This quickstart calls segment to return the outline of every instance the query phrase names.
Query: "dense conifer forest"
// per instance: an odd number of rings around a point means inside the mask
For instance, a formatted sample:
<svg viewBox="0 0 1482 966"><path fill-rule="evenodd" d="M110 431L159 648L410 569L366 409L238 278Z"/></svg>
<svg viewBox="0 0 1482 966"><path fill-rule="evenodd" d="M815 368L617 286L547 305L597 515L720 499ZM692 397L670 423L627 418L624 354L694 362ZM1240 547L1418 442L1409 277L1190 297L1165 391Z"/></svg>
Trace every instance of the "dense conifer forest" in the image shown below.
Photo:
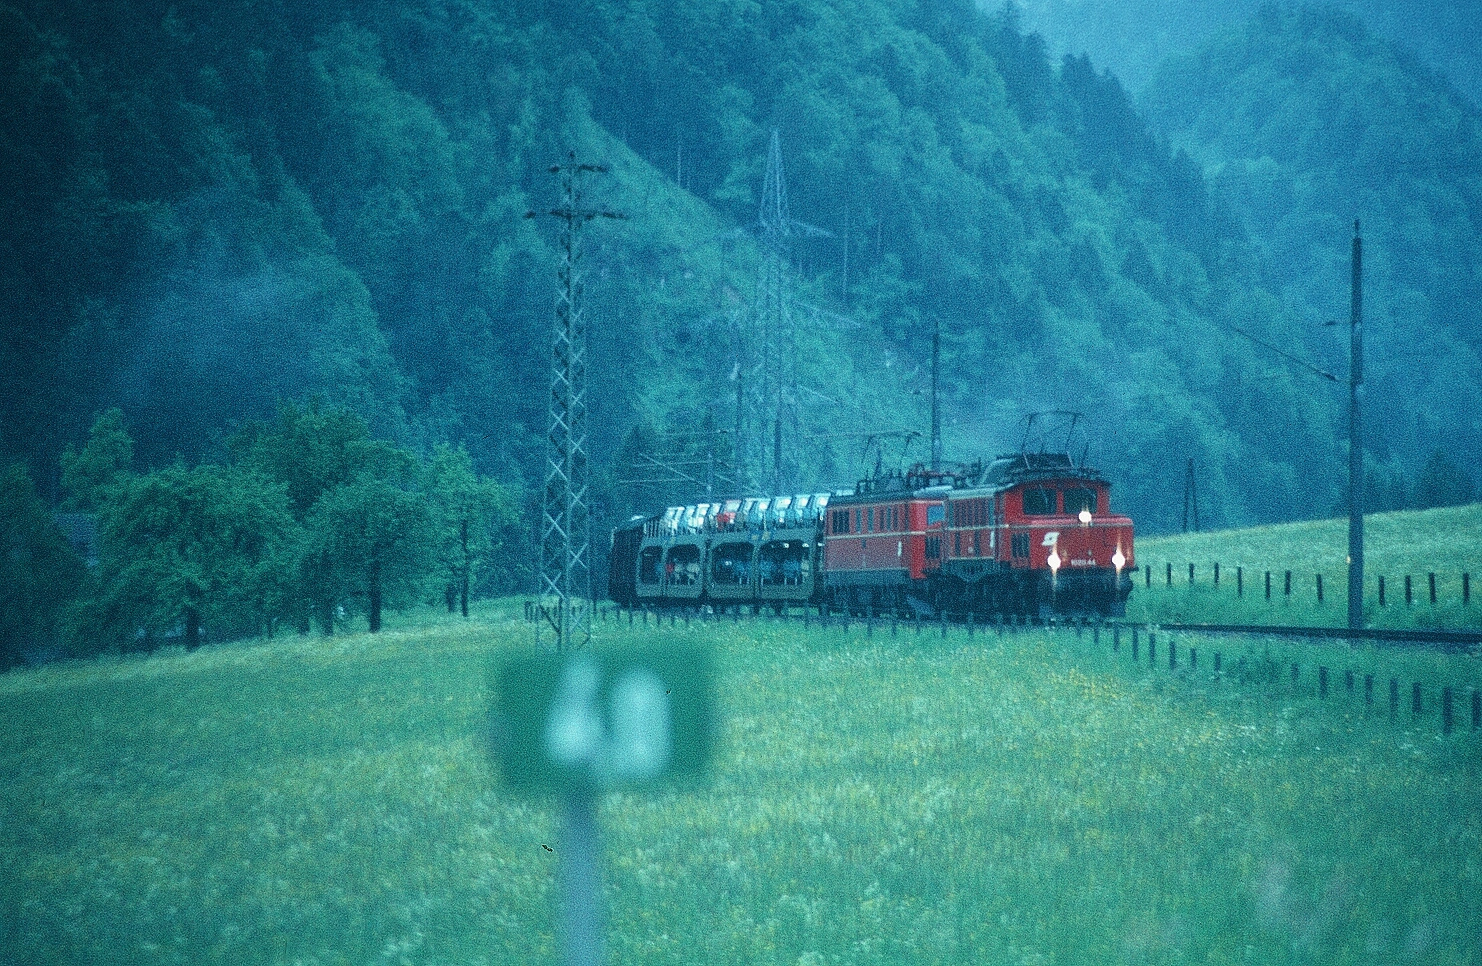
<svg viewBox="0 0 1482 966"><path fill-rule="evenodd" d="M983 9L968 0L702 0L682 5L464 0L85 4L0 1L0 297L4 494L17 522L97 504L103 560L84 574L48 535L18 530L7 567L65 575L24 585L82 630L215 623L334 627L337 600L370 614L385 600L463 592L474 568L489 591L525 580L544 462L557 225L525 214L558 203L550 167L571 152L612 169L589 183L589 197L628 216L589 227L586 252L593 498L607 522L698 494L692 485L637 483L645 456L734 461L737 388L759 359L757 223L771 136L778 133L792 218L790 313L798 328L782 479L796 489L846 485L870 467L924 457L904 433L926 430L931 331L941 329L947 455L968 459L1015 446L1024 413L1069 408L1089 416L1091 452L1144 532L1175 528L1187 460L1196 464L1205 520L1220 525L1319 517L1340 508L1346 448L1341 394L1234 331L1238 328L1346 376L1343 339L1319 323L1347 316L1350 225L1361 217L1370 254L1373 508L1457 499L1469 492L1482 448L1482 255L1478 109L1446 82L1345 15L1273 6L1160 71L1140 101L1086 56L1053 60L1013 7ZM153 588L190 568L128 552L147 507L221 506L245 536L155 609ZM458 508L478 507L479 544L450 564ZM318 421L335 427L322 454L278 445ZM363 525L367 506L389 512L388 531L429 537L380 543ZM765 450L743 439L753 470Z"/></svg>

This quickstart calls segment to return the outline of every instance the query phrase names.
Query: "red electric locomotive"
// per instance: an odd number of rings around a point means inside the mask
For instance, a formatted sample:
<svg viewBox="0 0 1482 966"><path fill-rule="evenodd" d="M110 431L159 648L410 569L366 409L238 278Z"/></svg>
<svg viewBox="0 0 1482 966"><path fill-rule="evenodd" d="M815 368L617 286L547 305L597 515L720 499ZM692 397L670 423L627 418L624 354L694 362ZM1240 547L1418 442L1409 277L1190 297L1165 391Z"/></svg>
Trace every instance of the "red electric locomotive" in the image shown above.
<svg viewBox="0 0 1482 966"><path fill-rule="evenodd" d="M908 472L890 471L859 482L852 495L835 495L830 505L824 536L824 568L827 599L833 607L851 613L934 613L934 585L941 567L946 497L961 480L960 474L945 470L930 470L918 465Z"/></svg>
<svg viewBox="0 0 1482 966"><path fill-rule="evenodd" d="M1121 616L1132 587L1131 570L1135 568L1132 519L1110 513L1108 481L1096 470L1073 462L1067 453L1025 453L997 459L959 484L946 497L943 559L936 575L934 603L948 611L977 613L1078 614Z"/></svg>

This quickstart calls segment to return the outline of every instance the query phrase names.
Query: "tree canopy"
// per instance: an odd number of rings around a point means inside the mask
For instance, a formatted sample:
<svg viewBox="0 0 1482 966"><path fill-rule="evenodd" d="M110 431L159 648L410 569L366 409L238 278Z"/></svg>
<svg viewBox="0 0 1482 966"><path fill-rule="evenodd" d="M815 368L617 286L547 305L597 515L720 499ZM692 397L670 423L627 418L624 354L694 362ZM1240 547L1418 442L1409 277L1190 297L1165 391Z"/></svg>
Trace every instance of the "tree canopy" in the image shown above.
<svg viewBox="0 0 1482 966"><path fill-rule="evenodd" d="M463 447L474 470L505 486L528 527L544 473L556 224L523 216L557 203L549 166L572 150L611 169L586 185L586 196L629 217L589 228L585 252L594 500L614 518L688 495L625 482L623 440L651 439L661 456L742 422L746 488L759 487L765 415L755 393L770 324L756 309L764 261L757 220L772 131L778 131L794 232L789 239L791 351L784 485L803 488L844 484L864 470L859 438L922 429L931 326L942 327L947 453L968 459L1012 446L1027 411L1068 407L1090 415L1094 452L1144 532L1172 529L1185 460L1195 458L1210 520L1230 525L1327 513L1342 495L1339 405L1232 330L1331 356L1314 325L1344 304L1350 213L1370 210L1373 292L1375 344L1375 462L1412 478L1432 447L1472 445L1481 377L1464 310L1476 302L1475 116L1409 61L1342 18L1275 8L1170 74L1143 106L1086 57L1054 62L1009 6L994 13L968 0L814 0L761 4L703 0L679 6L491 0L190 4L132 0L87 9L39 0L0 0L0 153L16 184L0 203L0 298L23 323L0 333L0 361L17 382L0 402L0 452L48 480L98 412L117 406L134 431L136 469L231 460L284 483L296 522L350 475L351 450L376 440L427 459L437 445ZM1404 361L1413 346L1437 362L1417 388ZM335 413L354 413L366 436L351 440ZM302 416L301 437L268 439Z"/></svg>

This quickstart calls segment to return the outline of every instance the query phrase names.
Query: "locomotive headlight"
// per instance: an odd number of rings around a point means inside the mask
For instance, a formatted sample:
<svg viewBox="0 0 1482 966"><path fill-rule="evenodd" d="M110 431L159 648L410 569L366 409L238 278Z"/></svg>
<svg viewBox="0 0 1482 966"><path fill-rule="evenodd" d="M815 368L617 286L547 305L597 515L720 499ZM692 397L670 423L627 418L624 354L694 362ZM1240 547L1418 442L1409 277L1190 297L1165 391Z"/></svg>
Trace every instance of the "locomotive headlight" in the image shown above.
<svg viewBox="0 0 1482 966"><path fill-rule="evenodd" d="M1062 560L1058 553L1058 547L1052 549L1046 561L1052 572L1052 576L1057 572L1061 565Z"/></svg>
<svg viewBox="0 0 1482 966"><path fill-rule="evenodd" d="M1092 514L1088 508L1082 508L1078 515L1079 522L1085 526L1089 526L1092 521Z"/></svg>
<svg viewBox="0 0 1482 966"><path fill-rule="evenodd" d="M1119 544L1110 559L1118 573L1125 566L1127 559L1124 555Z"/></svg>

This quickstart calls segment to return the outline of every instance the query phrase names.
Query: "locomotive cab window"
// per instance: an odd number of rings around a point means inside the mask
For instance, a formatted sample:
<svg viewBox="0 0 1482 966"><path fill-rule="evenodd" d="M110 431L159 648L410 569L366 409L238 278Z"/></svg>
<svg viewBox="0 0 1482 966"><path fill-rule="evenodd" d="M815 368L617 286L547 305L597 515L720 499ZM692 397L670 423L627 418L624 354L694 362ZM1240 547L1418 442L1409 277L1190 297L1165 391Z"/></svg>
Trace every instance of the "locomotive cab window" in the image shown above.
<svg viewBox="0 0 1482 966"><path fill-rule="evenodd" d="M1025 489L1023 493L1023 512L1027 515L1033 516L1037 515L1041 516L1052 515L1056 514L1058 490L1037 487Z"/></svg>
<svg viewBox="0 0 1482 966"><path fill-rule="evenodd" d="M1094 489L1076 488L1064 490L1064 512L1069 515L1075 515L1084 510L1094 514L1098 512L1097 499L1097 493Z"/></svg>

